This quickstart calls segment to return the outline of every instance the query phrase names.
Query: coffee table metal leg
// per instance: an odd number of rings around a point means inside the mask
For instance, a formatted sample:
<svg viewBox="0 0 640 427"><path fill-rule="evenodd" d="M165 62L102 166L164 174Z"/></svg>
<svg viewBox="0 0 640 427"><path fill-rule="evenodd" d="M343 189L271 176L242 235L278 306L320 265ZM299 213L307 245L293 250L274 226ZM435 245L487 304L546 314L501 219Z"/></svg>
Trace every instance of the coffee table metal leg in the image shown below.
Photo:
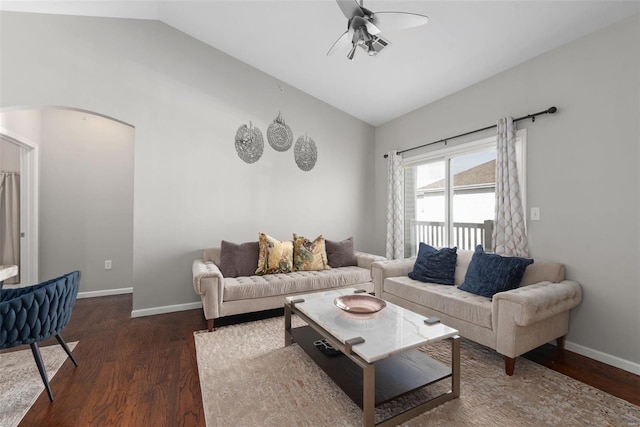
<svg viewBox="0 0 640 427"><path fill-rule="evenodd" d="M369 364L363 367L363 407L364 427L373 427L375 424L375 364Z"/></svg>
<svg viewBox="0 0 640 427"><path fill-rule="evenodd" d="M460 336L457 335L451 338L452 342L452 360L451 364L452 370L452 398L458 398L460 395Z"/></svg>
<svg viewBox="0 0 640 427"><path fill-rule="evenodd" d="M291 331L291 305L285 302L284 307L284 346L290 346L293 342Z"/></svg>

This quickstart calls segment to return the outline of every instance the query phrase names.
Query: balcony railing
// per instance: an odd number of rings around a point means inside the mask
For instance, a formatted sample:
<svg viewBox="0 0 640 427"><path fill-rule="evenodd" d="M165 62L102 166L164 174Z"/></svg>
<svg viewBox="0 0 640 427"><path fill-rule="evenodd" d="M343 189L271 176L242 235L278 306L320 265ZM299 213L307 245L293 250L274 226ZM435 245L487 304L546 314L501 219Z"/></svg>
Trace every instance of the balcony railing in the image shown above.
<svg viewBox="0 0 640 427"><path fill-rule="evenodd" d="M481 223L454 223L453 228L452 243L446 244L446 230L444 222L424 221L411 221L415 224L412 228L415 235L412 241L415 242L415 248L416 252L420 241L435 247L451 246L450 247L456 246L460 249L469 250L473 250L476 246L480 244L488 251L493 251L492 244L493 220L488 220Z"/></svg>

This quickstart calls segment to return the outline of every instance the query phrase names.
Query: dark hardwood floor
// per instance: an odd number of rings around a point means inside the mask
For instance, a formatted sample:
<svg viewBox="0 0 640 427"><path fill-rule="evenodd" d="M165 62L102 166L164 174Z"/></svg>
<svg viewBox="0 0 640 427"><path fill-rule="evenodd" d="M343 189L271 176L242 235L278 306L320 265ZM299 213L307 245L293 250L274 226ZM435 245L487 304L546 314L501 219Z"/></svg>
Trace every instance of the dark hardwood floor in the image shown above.
<svg viewBox="0 0 640 427"><path fill-rule="evenodd" d="M19 426L205 426L195 353L193 332L207 327L200 309L134 319L130 318L132 299L131 294L78 300L75 305L71 321L63 333L66 342L80 341L73 353L80 366L76 368L68 358L50 383L55 399L51 404L43 391ZM640 406L640 376L603 364L569 351L565 351L564 360L556 360L556 348L547 344L527 354L527 358ZM217 326L282 314L281 309L255 315L235 316L217 321ZM40 345L58 345L53 338Z"/></svg>
<svg viewBox="0 0 640 427"><path fill-rule="evenodd" d="M46 393L42 393L19 426L205 426L195 353L193 331L205 328L202 310L196 310L131 319L132 301L131 294L77 300L69 323L62 335L67 342L80 341L73 353L79 365L77 369L68 358L50 383L55 401L50 403ZM50 339L40 345L57 345L55 339Z"/></svg>

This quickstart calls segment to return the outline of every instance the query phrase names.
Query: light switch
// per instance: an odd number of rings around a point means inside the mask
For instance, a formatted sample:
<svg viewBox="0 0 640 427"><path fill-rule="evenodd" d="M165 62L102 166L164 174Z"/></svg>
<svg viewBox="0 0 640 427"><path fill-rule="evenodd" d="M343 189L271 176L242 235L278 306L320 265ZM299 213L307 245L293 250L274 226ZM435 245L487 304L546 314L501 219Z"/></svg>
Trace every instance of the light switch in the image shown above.
<svg viewBox="0 0 640 427"><path fill-rule="evenodd" d="M105 260L104 266L105 270L111 270L112 268L112 260Z"/></svg>
<svg viewBox="0 0 640 427"><path fill-rule="evenodd" d="M540 220L540 208L536 207L533 207L532 206L531 211L530 219L535 221Z"/></svg>

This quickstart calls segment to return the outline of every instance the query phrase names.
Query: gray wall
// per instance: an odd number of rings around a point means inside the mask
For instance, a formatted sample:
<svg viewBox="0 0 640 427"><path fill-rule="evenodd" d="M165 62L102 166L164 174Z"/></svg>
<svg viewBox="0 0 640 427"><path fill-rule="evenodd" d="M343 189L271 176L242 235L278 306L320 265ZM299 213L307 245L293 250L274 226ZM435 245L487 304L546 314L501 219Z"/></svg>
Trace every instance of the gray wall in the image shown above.
<svg viewBox="0 0 640 427"><path fill-rule="evenodd" d="M133 168L134 132L133 128L102 117L73 111L47 109L42 112L42 134L40 148L41 161L40 174L40 254L39 276L44 279L54 277L76 269L82 271L81 292L106 290L131 287L133 277ZM104 270L104 260L112 260L113 270Z"/></svg>
<svg viewBox="0 0 640 427"><path fill-rule="evenodd" d="M221 239L236 241L256 240L262 230L280 239L289 239L293 232L314 237L322 232L329 239L341 239L353 235L358 249L367 251L373 249L373 223L366 220L373 208L372 192L374 128L159 22L14 13L0 13L0 72L0 101L2 106L64 105L105 114L135 126L134 192L133 309L138 310L199 301L191 286L191 264L203 248L219 245ZM280 154L266 144L263 157L253 165L244 164L236 155L233 141L238 126L251 121L264 131L280 110L296 137L306 133L318 143L318 165L308 173L296 168L292 150Z"/></svg>
<svg viewBox="0 0 640 427"><path fill-rule="evenodd" d="M640 20L638 16L564 46L376 128L375 184L376 192L376 229L385 229L386 164L382 154L392 149L408 148L488 125L505 115L519 116L557 106L557 115L540 117L536 122L519 122L519 128L527 128L527 181L528 207L541 207L541 221L529 221L530 254L534 257L561 261L567 265L567 277L582 283L584 295L583 303L572 311L569 339L571 348L594 357L640 371L640 271L640 213L640 152ZM384 234L377 233L376 249L384 249ZM420 141L414 135L423 135Z"/></svg>

